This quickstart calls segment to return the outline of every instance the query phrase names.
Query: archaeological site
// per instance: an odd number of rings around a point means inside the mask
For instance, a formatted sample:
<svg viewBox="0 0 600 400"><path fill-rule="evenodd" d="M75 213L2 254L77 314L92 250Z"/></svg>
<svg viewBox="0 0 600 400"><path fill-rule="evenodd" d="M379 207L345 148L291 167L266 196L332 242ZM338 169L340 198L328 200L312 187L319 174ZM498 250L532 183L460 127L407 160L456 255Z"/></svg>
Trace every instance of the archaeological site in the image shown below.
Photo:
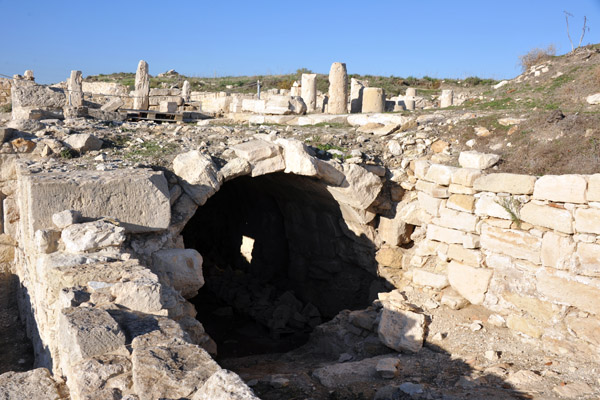
<svg viewBox="0 0 600 400"><path fill-rule="evenodd" d="M50 85L37 84L34 71L0 79L0 189L1 211L0 399L96 400L473 399L593 399L600 395L600 46L592 44L532 66L514 79L502 81L396 81L393 87L376 87L372 78L348 75L346 63L333 62L328 75L303 71L279 85L254 80L215 88L218 79L184 77L173 70L151 77L148 63L140 60L136 73L84 77L85 71L64 71L65 81Z"/></svg>

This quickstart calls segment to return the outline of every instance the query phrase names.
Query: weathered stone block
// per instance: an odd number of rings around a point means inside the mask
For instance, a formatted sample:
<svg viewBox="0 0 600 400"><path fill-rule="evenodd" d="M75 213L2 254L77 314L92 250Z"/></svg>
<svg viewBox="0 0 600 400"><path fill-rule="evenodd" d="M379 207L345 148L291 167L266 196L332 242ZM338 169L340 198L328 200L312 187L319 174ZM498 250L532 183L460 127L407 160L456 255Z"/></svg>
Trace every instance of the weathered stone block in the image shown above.
<svg viewBox="0 0 600 400"><path fill-rule="evenodd" d="M213 374L202 386L190 400L260 400L238 375L231 371L221 369Z"/></svg>
<svg viewBox="0 0 600 400"><path fill-rule="evenodd" d="M490 154L482 153L474 151L464 151L460 153L458 161L461 167L465 168L469 168L481 170L486 169L494 165L500 160L500 156L495 154Z"/></svg>
<svg viewBox="0 0 600 400"><path fill-rule="evenodd" d="M500 205L502 198L498 197L493 194L488 193L484 193L476 200L475 207L475 214L479 216L489 216L509 220L513 219L506 209Z"/></svg>
<svg viewBox="0 0 600 400"><path fill-rule="evenodd" d="M567 270L574 267L575 260L573 256L575 252L575 244L571 236L561 235L551 232L546 232L543 237L541 252L541 262L544 267L551 267L557 269Z"/></svg>
<svg viewBox="0 0 600 400"><path fill-rule="evenodd" d="M195 249L169 249L165 250L160 250L152 254L152 263L150 268L158 277L161 282L169 285L180 292L183 297L188 299L197 295L199 290L204 284L204 280L202 272L202 257Z"/></svg>
<svg viewBox="0 0 600 400"><path fill-rule="evenodd" d="M401 248L395 247L383 247L377 251L376 256L376 260L380 265L395 268L401 268L402 266L403 253Z"/></svg>
<svg viewBox="0 0 600 400"><path fill-rule="evenodd" d="M440 218L434 218L432 222L437 225L444 227L458 230L466 232L475 232L478 219L475 215L468 213L456 211L446 208L442 207L440 210Z"/></svg>
<svg viewBox="0 0 600 400"><path fill-rule="evenodd" d="M49 371L45 368L39 368L25 372L6 372L0 376L0 398L10 400L23 400L27 399L44 400L61 400L65 398L61 393L63 390L52 377Z"/></svg>
<svg viewBox="0 0 600 400"><path fill-rule="evenodd" d="M586 203L586 193L587 183L584 177L580 175L562 175L558 176L552 175L541 176L536 182L533 197L534 199L555 201L557 202Z"/></svg>
<svg viewBox="0 0 600 400"><path fill-rule="evenodd" d="M432 163L428 160L416 160L414 163L414 170L415 176L419 179L425 179L425 177Z"/></svg>
<svg viewBox="0 0 600 400"><path fill-rule="evenodd" d="M520 209L520 219L525 222L529 223L536 226L544 227L565 233L573 233L573 219L570 211L564 209L548 206L539 205L532 203L527 203ZM600 218L600 209L598 215Z"/></svg>
<svg viewBox="0 0 600 400"><path fill-rule="evenodd" d="M432 216L437 217L440 215L440 207L443 200L431 196L426 193L418 191L418 204L420 208L424 210Z"/></svg>
<svg viewBox="0 0 600 400"><path fill-rule="evenodd" d="M383 344L397 351L404 351L417 352L422 348L424 337L425 316L424 315L396 308L390 305L384 305L378 329L378 336Z"/></svg>
<svg viewBox="0 0 600 400"><path fill-rule="evenodd" d="M282 147L285 160L285 168L284 172L298 175L309 176L314 176L318 175L318 168L316 160L309 152L308 147L298 140L292 139L283 139L281 138L276 140L276 143Z"/></svg>
<svg viewBox="0 0 600 400"><path fill-rule="evenodd" d="M447 208L459 211L470 213L474 210L475 199L473 196L460 194L452 194L449 198L446 204Z"/></svg>
<svg viewBox="0 0 600 400"><path fill-rule="evenodd" d="M482 176L482 172L478 169L466 168L458 168L453 173L451 182L454 184L468 187L472 187L476 179Z"/></svg>
<svg viewBox="0 0 600 400"><path fill-rule="evenodd" d="M584 243L578 243L576 255L578 259L579 263L579 267L577 268L577 272L582 275L597 277L600 277L600 244Z"/></svg>
<svg viewBox="0 0 600 400"><path fill-rule="evenodd" d="M162 172L137 169L138 170L90 171L74 171L67 175L61 172L42 173L22 176L20 180L21 193L20 206L26 219L24 225L26 237L32 237L35 230L53 227L52 215L63 210L78 210L84 218L97 218L109 216L115 219L129 232L147 232L165 229L169 226L171 216L168 185Z"/></svg>
<svg viewBox="0 0 600 400"><path fill-rule="evenodd" d="M203 205L215 192L219 190L221 183L219 175L215 166L210 157L203 154L196 150L180 154L173 160L173 169L176 174L183 179L182 186L185 192L199 205Z"/></svg>
<svg viewBox="0 0 600 400"><path fill-rule="evenodd" d="M537 275L537 289L539 293L555 303L573 306L596 315L600 315L600 303L597 298L600 298L600 289L591 285L574 280L574 276L559 276L551 270L547 268L539 271Z"/></svg>
<svg viewBox="0 0 600 400"><path fill-rule="evenodd" d="M482 304L484 300L493 271L494 270L483 268L475 268L455 261L451 261L448 266L448 279L451 286L462 296L468 300L473 304Z"/></svg>
<svg viewBox="0 0 600 400"><path fill-rule="evenodd" d="M486 250L508 255L513 257L530 261L536 264L541 264L541 249L542 239L525 232L516 230L504 229L494 227L484 224L482 228L481 239L481 247Z"/></svg>
<svg viewBox="0 0 600 400"><path fill-rule="evenodd" d="M339 187L335 186L328 186L327 189L335 199L339 202L347 204L358 209L366 209L371 205L378 195L383 185L378 176L355 164L344 164L343 169L344 179Z"/></svg>
<svg viewBox="0 0 600 400"><path fill-rule="evenodd" d="M475 267L480 267L483 260L483 256L480 251L467 249L464 246L456 244L450 244L448 250L447 255L449 258L468 265Z"/></svg>
<svg viewBox="0 0 600 400"><path fill-rule="evenodd" d="M473 186L475 190L493 192L497 193L504 192L512 194L532 194L534 190L534 185L536 181L536 177L527 175L504 173L497 173L479 177L474 182Z"/></svg>
<svg viewBox="0 0 600 400"><path fill-rule="evenodd" d="M575 212L575 228L577 232L584 233L589 233L600 234L600 209L592 208L577 208Z"/></svg>
<svg viewBox="0 0 600 400"><path fill-rule="evenodd" d="M418 190L436 198L449 198L449 192L447 187L438 185L434 183L425 181L420 179L416 184L415 188Z"/></svg>
<svg viewBox="0 0 600 400"><path fill-rule="evenodd" d="M543 333L543 327L538 323L532 319L518 315L512 314L507 317L506 322L507 326L511 329L517 331L534 338L540 338Z"/></svg>
<svg viewBox="0 0 600 400"><path fill-rule="evenodd" d="M439 274L420 269L414 269L413 272L412 279L413 283L423 286L428 286L438 290L441 290L449 285L448 279L446 275Z"/></svg>
<svg viewBox="0 0 600 400"><path fill-rule="evenodd" d="M93 251L109 247L118 247L122 245L126 238L125 233L125 229L110 223L103 221L96 221L86 223L70 225L62 230L61 238L65 245L65 251L72 253L79 253L89 251Z"/></svg>
<svg viewBox="0 0 600 400"><path fill-rule="evenodd" d="M588 185L587 189L586 196L587 201L600 201L600 174L595 174L588 177Z"/></svg>
<svg viewBox="0 0 600 400"><path fill-rule="evenodd" d="M427 227L427 231L426 236L428 240L434 240L446 243L456 243L460 244L463 242L465 234L464 232L456 230L438 226L430 223Z"/></svg>
<svg viewBox="0 0 600 400"><path fill-rule="evenodd" d="M442 185L448 186L450 183L453 175L458 168L440 164L432 164L428 170L425 177L426 180L432 182Z"/></svg>

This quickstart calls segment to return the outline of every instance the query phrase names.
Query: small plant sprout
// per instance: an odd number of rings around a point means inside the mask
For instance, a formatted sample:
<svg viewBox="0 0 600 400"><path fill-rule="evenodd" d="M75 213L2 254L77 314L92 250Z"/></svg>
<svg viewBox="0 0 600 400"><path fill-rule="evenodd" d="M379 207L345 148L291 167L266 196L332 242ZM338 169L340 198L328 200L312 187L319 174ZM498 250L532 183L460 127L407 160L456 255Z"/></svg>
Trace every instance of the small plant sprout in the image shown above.
<svg viewBox="0 0 600 400"><path fill-rule="evenodd" d="M516 224L517 228L521 228L522 221L520 218L520 212L522 205L521 201L513 196L503 197L498 199L497 198L495 202L503 208L510 216L512 222Z"/></svg>

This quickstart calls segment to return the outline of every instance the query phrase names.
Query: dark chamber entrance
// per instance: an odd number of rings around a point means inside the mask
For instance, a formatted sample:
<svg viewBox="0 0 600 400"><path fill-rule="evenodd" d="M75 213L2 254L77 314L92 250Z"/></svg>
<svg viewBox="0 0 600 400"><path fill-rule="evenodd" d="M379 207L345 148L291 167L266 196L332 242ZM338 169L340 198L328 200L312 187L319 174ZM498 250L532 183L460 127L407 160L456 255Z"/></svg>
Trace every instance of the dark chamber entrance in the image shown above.
<svg viewBox="0 0 600 400"><path fill-rule="evenodd" d="M331 318L343 309L357 309L367 307L383 284L376 276L373 243L357 237L345 227L338 204L319 181L296 175L278 173L255 178L241 177L228 182L198 210L182 232L186 248L194 248L202 254L205 283L198 296L190 300L196 307L199 319L218 345L220 358L289 351L305 343L309 334L315 326Z"/></svg>

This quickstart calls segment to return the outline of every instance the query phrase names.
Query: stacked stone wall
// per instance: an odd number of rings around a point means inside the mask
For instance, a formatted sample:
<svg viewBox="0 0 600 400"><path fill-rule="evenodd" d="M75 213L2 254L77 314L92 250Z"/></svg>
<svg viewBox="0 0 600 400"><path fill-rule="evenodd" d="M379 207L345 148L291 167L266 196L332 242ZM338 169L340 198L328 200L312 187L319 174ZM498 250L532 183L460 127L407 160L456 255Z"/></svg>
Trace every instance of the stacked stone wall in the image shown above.
<svg viewBox="0 0 600 400"><path fill-rule="evenodd" d="M11 80L6 78L0 78L0 106L3 105L11 103Z"/></svg>
<svg viewBox="0 0 600 400"><path fill-rule="evenodd" d="M456 293L473 304L480 304L496 313L496 321L520 333L544 341L547 347L558 352L575 349L598 355L600 324L600 220L600 174L591 175L535 176L501 173L484 174L478 168L459 168L420 160L413 164L414 175L401 184L408 190L402 202L398 204L395 219L418 226L413 235L414 249L405 253L401 269L414 285L431 287L442 292L442 303L450 306Z"/></svg>

